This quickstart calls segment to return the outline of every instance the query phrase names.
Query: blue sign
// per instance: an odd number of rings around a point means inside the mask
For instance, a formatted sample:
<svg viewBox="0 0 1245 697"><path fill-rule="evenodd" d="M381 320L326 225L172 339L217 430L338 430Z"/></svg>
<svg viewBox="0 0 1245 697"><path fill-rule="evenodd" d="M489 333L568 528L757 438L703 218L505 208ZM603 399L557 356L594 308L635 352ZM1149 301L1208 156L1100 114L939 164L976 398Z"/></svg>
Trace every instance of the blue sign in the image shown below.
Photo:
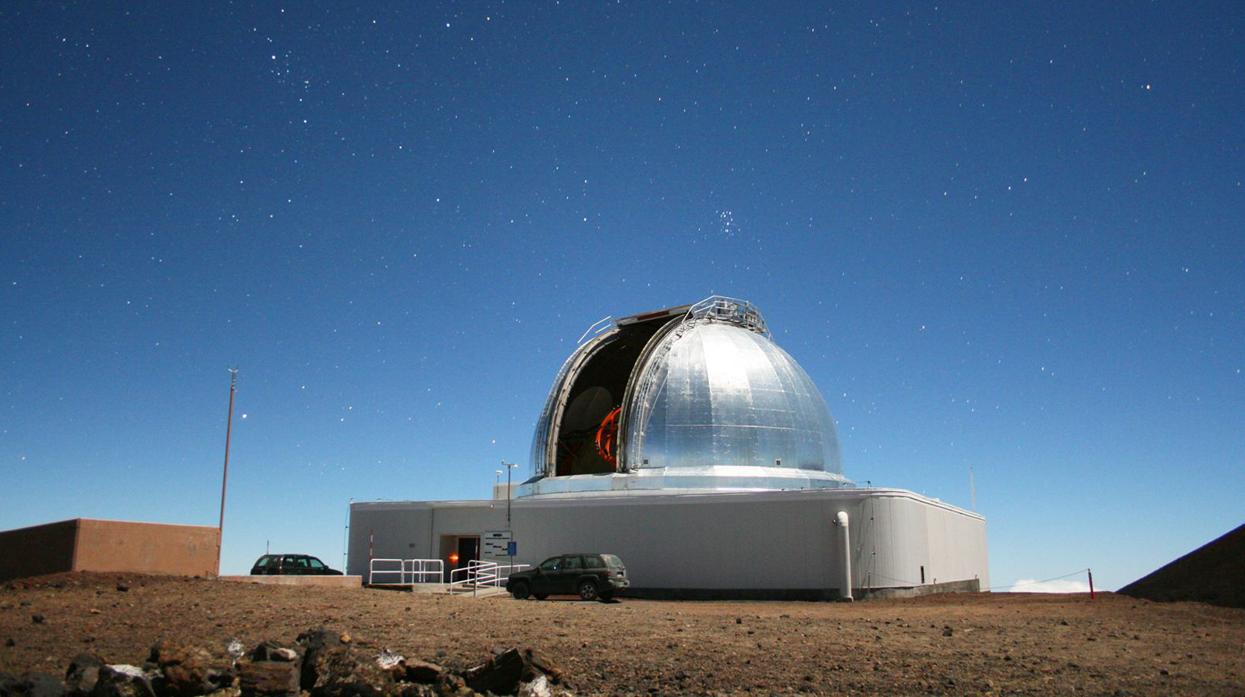
<svg viewBox="0 0 1245 697"><path fill-rule="evenodd" d="M517 555L517 542L512 540L508 542L507 547L507 555L512 557Z"/></svg>

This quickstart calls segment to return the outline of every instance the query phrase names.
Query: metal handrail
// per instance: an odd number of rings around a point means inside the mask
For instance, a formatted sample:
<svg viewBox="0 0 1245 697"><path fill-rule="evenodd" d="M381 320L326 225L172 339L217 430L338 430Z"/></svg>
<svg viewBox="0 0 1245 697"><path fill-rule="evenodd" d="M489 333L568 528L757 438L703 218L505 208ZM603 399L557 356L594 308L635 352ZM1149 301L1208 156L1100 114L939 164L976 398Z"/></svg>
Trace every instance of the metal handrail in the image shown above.
<svg viewBox="0 0 1245 697"><path fill-rule="evenodd" d="M450 585L466 583L473 580L479 568L487 566L496 566L496 562L489 562L478 560L471 560L464 566L451 570L450 577ZM461 574L462 578L458 578Z"/></svg>
<svg viewBox="0 0 1245 697"><path fill-rule="evenodd" d="M368 585L401 584L404 577L403 567L405 561L401 559L381 558L372 558L369 564ZM397 573L399 580L397 581L376 582L375 577L378 575L391 575ZM398 563L398 569L378 569L376 564L388 564L391 563Z"/></svg>
<svg viewBox="0 0 1245 697"><path fill-rule="evenodd" d="M473 592L481 587L497 587L498 571L498 567L495 563L491 565L483 565L476 568L476 572L474 576Z"/></svg>
<svg viewBox="0 0 1245 697"><path fill-rule="evenodd" d="M411 559L378 558L370 560L369 564L368 585L413 585L417 583L439 583L443 577L444 563L441 559ZM377 564L387 565L392 564L397 564L399 568L377 568ZM377 580L377 576L387 577L397 575L397 580Z"/></svg>
<svg viewBox="0 0 1245 697"><path fill-rule="evenodd" d="M408 559L403 562L403 579L410 584L431 582L440 584L444 577L444 561L439 559Z"/></svg>
<svg viewBox="0 0 1245 697"><path fill-rule="evenodd" d="M497 564L493 562L486 562L478 560L472 560L465 566L451 571L450 582L445 588L446 592L452 594L457 590L464 590L470 586L473 596L477 593L481 578L489 578L490 574L495 572ZM461 575L461 579L456 578Z"/></svg>
<svg viewBox="0 0 1245 697"><path fill-rule="evenodd" d="M511 573L528 567L528 564L500 564L496 562L477 560L472 560L465 566L451 571L450 582L445 588L446 592L452 594L457 590L465 590L470 587L474 596L480 588L500 588Z"/></svg>
<svg viewBox="0 0 1245 697"><path fill-rule="evenodd" d="M513 573L527 568L531 565L523 563L515 564L496 564L496 577L493 583L494 587L500 587L507 578Z"/></svg>

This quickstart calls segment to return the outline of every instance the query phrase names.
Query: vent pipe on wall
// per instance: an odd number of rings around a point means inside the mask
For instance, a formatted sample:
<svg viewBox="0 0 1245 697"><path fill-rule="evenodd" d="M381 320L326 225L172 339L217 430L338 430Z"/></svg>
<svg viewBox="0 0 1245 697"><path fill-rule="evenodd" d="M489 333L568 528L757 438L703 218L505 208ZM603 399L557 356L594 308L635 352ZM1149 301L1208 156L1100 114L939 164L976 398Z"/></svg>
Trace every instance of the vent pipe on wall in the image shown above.
<svg viewBox="0 0 1245 697"><path fill-rule="evenodd" d="M851 557L851 552L848 514L844 511L839 511L836 515L834 525L842 530L842 557L843 561L842 570L843 574L840 583L840 601L853 601L852 588Z"/></svg>

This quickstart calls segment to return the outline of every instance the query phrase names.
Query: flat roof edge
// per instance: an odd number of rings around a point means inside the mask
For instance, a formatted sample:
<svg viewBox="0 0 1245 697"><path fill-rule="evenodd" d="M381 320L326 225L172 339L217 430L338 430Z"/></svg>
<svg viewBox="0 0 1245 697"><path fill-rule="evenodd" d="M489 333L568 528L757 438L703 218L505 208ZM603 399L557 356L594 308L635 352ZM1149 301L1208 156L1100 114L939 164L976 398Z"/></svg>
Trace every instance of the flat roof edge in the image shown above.
<svg viewBox="0 0 1245 697"><path fill-rule="evenodd" d="M109 519L85 518L77 518L76 520L84 522L115 523L116 524L157 526L164 527L172 527L195 528L215 530L219 527L215 525L189 524L183 523L170 523L147 521L140 521Z"/></svg>
<svg viewBox="0 0 1245 697"><path fill-rule="evenodd" d="M732 492L691 492L669 493L638 492L622 494L588 495L555 495L518 498L510 500L514 508L529 508L547 506L557 507L577 504L606 505L632 504L649 505L678 500L710 501L715 500L737 500L744 497L767 501L795 498L850 499L874 497L906 498L966 516L984 521L985 517L979 513L908 490L895 488L855 488L851 489L818 489ZM495 505L505 500L489 499L474 500L376 501L355 501L350 504L351 511L414 509L430 509L436 507L461 507Z"/></svg>
<svg viewBox="0 0 1245 697"><path fill-rule="evenodd" d="M165 523L145 521L138 521L76 517L74 518L66 519L8 529L0 530L0 534L5 533L24 531L63 525L79 525L84 522L93 523L157 526L164 527L197 528L199 529L216 530L218 526L175 523Z"/></svg>

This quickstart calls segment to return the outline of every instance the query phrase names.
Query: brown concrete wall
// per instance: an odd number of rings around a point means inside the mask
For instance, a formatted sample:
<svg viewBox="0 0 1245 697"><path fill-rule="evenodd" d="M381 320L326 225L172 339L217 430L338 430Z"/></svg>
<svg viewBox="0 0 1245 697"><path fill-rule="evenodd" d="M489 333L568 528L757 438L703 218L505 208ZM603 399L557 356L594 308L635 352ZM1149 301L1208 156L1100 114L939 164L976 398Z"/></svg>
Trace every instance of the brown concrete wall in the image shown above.
<svg viewBox="0 0 1245 697"><path fill-rule="evenodd" d="M78 520L70 520L0 532L0 581L16 578L71 571L73 567L74 546Z"/></svg>
<svg viewBox="0 0 1245 697"><path fill-rule="evenodd" d="M124 572L196 576L216 576L218 529L214 527L80 519L77 548L73 567L74 571Z"/></svg>

